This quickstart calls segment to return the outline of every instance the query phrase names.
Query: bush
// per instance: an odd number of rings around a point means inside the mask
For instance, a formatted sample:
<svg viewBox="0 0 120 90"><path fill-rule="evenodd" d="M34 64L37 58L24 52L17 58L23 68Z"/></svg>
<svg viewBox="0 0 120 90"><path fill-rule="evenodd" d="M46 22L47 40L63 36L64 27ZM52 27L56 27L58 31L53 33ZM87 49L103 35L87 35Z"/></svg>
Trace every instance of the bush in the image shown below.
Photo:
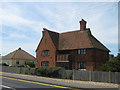
<svg viewBox="0 0 120 90"><path fill-rule="evenodd" d="M26 66L27 65L28 65L33 68L35 67L35 66L34 62L27 62Z"/></svg>
<svg viewBox="0 0 120 90"><path fill-rule="evenodd" d="M24 67L30 68L30 66L28 65L24 65Z"/></svg>
<svg viewBox="0 0 120 90"><path fill-rule="evenodd" d="M30 68L26 70L25 69L25 74L30 74Z"/></svg>
<svg viewBox="0 0 120 90"><path fill-rule="evenodd" d="M59 72L58 74L59 70L60 70L64 69L60 67L53 67L43 66L39 68L37 68L36 73L37 75L49 77L55 77L55 78L59 77Z"/></svg>
<svg viewBox="0 0 120 90"><path fill-rule="evenodd" d="M4 63L0 63L0 65L5 66L10 66L8 64Z"/></svg>
<svg viewBox="0 0 120 90"><path fill-rule="evenodd" d="M14 67L24 67L24 65L14 65L16 66L11 66Z"/></svg>
<svg viewBox="0 0 120 90"><path fill-rule="evenodd" d="M116 72L120 72L120 60L118 60L112 59L114 60L111 60L101 66L98 70L99 71L107 71Z"/></svg>

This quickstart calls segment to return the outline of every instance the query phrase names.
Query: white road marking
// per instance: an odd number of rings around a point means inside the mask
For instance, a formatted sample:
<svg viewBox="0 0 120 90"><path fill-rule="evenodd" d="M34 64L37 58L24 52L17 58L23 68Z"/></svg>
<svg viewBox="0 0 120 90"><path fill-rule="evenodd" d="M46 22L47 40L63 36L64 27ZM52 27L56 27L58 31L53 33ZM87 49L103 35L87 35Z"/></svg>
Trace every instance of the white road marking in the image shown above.
<svg viewBox="0 0 120 90"><path fill-rule="evenodd" d="M1 87L10 88L12 88L4 85L0 85Z"/></svg>
<svg viewBox="0 0 120 90"><path fill-rule="evenodd" d="M14 90L16 89L13 88L8 86L2 85L0 85L1 87L8 88Z"/></svg>

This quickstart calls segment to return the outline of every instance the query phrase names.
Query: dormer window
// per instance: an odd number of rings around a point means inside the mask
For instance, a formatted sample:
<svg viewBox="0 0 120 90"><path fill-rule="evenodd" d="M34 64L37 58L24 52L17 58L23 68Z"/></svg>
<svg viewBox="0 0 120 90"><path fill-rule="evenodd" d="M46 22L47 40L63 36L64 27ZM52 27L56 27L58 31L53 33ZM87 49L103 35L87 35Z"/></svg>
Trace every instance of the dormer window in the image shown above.
<svg viewBox="0 0 120 90"><path fill-rule="evenodd" d="M78 52L78 54L86 54L86 49L79 49Z"/></svg>
<svg viewBox="0 0 120 90"><path fill-rule="evenodd" d="M50 51L48 50L44 50L42 54L42 56L44 56L45 57L50 55Z"/></svg>

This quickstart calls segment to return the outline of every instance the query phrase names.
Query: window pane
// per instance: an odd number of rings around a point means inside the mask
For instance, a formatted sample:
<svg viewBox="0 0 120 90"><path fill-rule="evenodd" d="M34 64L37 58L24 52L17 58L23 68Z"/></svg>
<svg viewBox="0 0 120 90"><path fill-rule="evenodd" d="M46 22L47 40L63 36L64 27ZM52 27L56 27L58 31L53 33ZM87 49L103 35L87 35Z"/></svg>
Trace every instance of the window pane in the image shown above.
<svg viewBox="0 0 120 90"><path fill-rule="evenodd" d="M78 61L78 69L86 69L86 63L83 61Z"/></svg>
<svg viewBox="0 0 120 90"><path fill-rule="evenodd" d="M78 52L78 54L86 54L86 49L79 49Z"/></svg>
<svg viewBox="0 0 120 90"><path fill-rule="evenodd" d="M67 62L57 62L57 66L60 67L64 67L65 69L69 69L69 63Z"/></svg>
<svg viewBox="0 0 120 90"><path fill-rule="evenodd" d="M47 61L42 61L41 64L43 66L49 66L49 62Z"/></svg>
<svg viewBox="0 0 120 90"><path fill-rule="evenodd" d="M78 54L81 54L81 50L78 50Z"/></svg>
<svg viewBox="0 0 120 90"><path fill-rule="evenodd" d="M44 50L43 55L45 57L50 55L50 54L49 50Z"/></svg>
<svg viewBox="0 0 120 90"><path fill-rule="evenodd" d="M84 49L84 54L86 54L86 49Z"/></svg>
<svg viewBox="0 0 120 90"><path fill-rule="evenodd" d="M17 66L19 63L19 61L16 61Z"/></svg>

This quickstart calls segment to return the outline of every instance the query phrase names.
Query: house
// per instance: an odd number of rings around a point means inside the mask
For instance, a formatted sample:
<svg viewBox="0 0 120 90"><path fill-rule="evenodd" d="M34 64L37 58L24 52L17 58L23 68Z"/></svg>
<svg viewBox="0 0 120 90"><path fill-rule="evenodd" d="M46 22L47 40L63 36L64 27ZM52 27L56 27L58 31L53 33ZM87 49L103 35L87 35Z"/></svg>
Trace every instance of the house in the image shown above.
<svg viewBox="0 0 120 90"><path fill-rule="evenodd" d="M39 44L36 50L36 58L38 63L36 65L37 67L44 66L48 66L53 67L57 66L64 67L67 69L81 69L90 70L92 71L100 66L104 63L109 60L109 54L110 50L108 49L99 41L92 35L90 28L86 28L86 21L82 19L79 23L80 23L80 30L77 30L68 32L60 33L49 30L45 28L43 28L43 32L42 30L43 35Z"/></svg>
<svg viewBox="0 0 120 90"><path fill-rule="evenodd" d="M5 63L10 66L22 66L28 63L29 62L35 62L35 57L31 55L25 51L20 48L10 53L5 56L2 57L2 63Z"/></svg>

